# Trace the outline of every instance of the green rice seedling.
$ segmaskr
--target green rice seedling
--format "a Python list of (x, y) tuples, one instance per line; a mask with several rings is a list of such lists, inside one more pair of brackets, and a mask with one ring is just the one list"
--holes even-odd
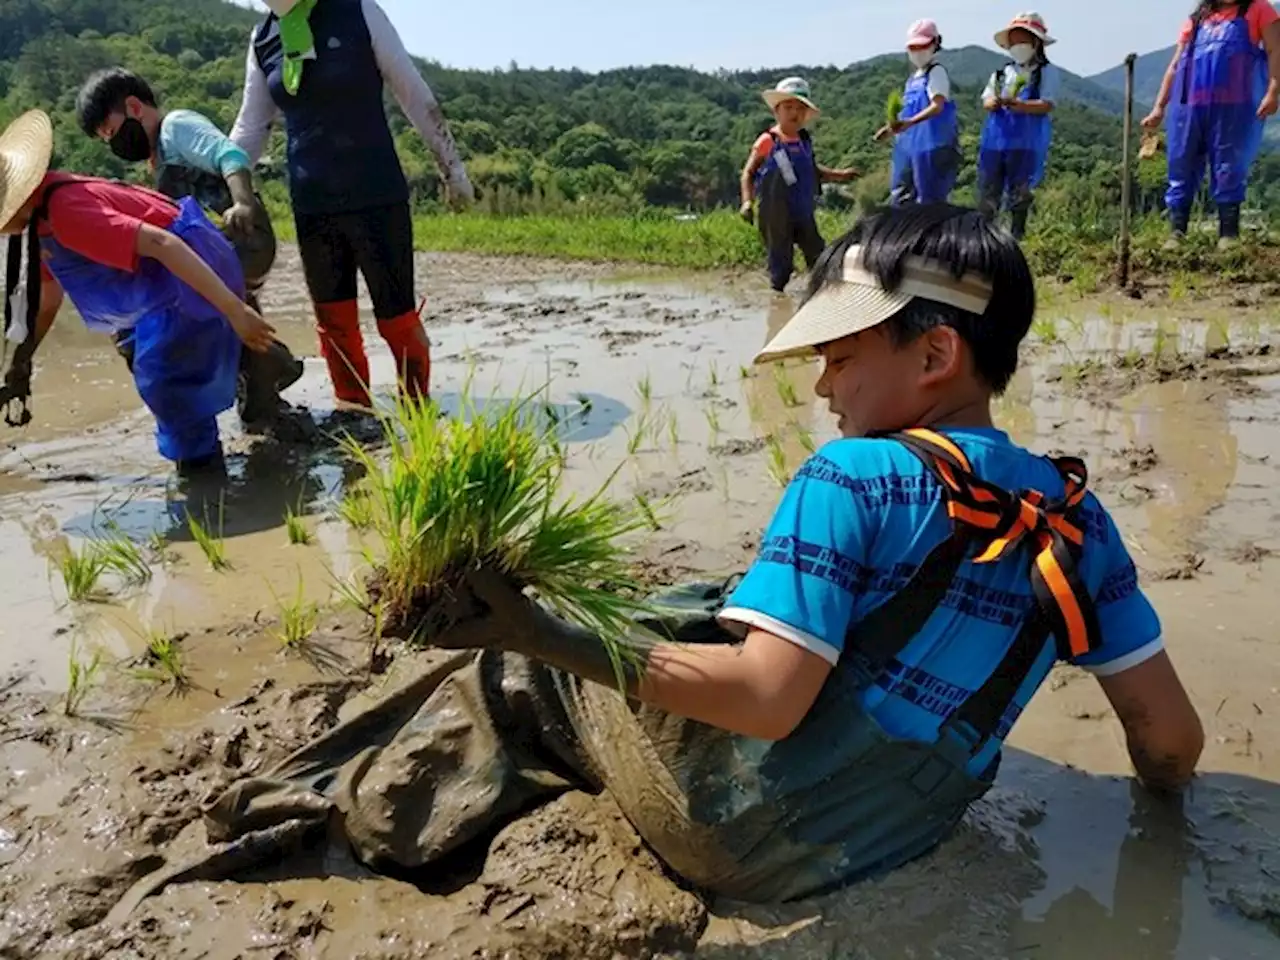
[(885, 106), (885, 125), (892, 126), (898, 122), (904, 107), (904, 98), (902, 90), (895, 88), (888, 95)]
[(667, 428), (668, 430), (668, 437), (673, 451), (677, 449), (679, 445), (679, 424), (678, 417), (674, 410), (669, 413)]
[(276, 596), (276, 601), (280, 609), (280, 627), (276, 635), (284, 648), (296, 651), (303, 647), (314, 633), (318, 625), (320, 610), (317, 604), (307, 601), (305, 597), (303, 580), (299, 573), (297, 588), (294, 597), (288, 601), (282, 601)]
[(373, 503), (368, 489), (362, 482), (351, 487), (345, 495), (338, 508), (339, 515), (353, 528), (359, 530), (367, 530), (374, 526)]
[(771, 477), (780, 487), (784, 487), (791, 481), (785, 451), (781, 443), (775, 435), (771, 435), (767, 441), (768, 459), (768, 469)]
[(593, 402), (590, 397), (583, 393), (578, 393), (575, 397), (579, 405), (579, 411), (585, 416), (589, 414), (593, 408)]
[(642, 493), (636, 492), (635, 499), (638, 507), (646, 522), (651, 530), (656, 531), (661, 530), (661, 524), (649, 500)]
[(64, 716), (71, 717), (78, 715), (80, 707), (95, 683), (100, 670), (103, 656), (101, 648), (95, 648), (93, 655), (86, 661), (81, 659), (77, 644), (73, 641), (69, 654), (68, 665), (68, 685), (63, 704)]
[(99, 602), (105, 599), (108, 593), (100, 587), (100, 581), (108, 568), (107, 560), (101, 545), (94, 539), (84, 544), (79, 553), (72, 547), (56, 562), (69, 599), (73, 602)]
[(199, 521), (190, 511), (187, 515), (188, 526), (192, 535), (214, 571), (223, 571), (230, 568), (225, 551), (225, 543), (222, 538), (223, 524), (223, 508), (220, 500), (218, 523), (216, 534), (210, 527), (207, 512), (204, 522)]
[(751, 378), (751, 371), (746, 365), (739, 365), (739, 380), (745, 380)]
[(186, 668), (180, 646), (181, 639), (164, 630), (151, 630), (146, 637), (147, 642), (146, 665), (132, 672), (136, 679), (149, 682), (169, 684), (175, 692), (185, 691), (192, 685)]
[(1018, 75), (1013, 84), (1008, 99), (1015, 100), (1020, 96), (1027, 86), (1028, 78), (1023, 75)]
[(1042, 343), (1051, 346), (1059, 342), (1056, 321), (1049, 317), (1039, 317), (1032, 323), (1032, 332)]
[(285, 524), (288, 540), (291, 545), (304, 546), (310, 544), (312, 540), (312, 536), (306, 525), (304, 517), (291, 507), (287, 507), (285, 517)]
[(1193, 282), (1190, 276), (1184, 271), (1177, 271), (1169, 281), (1168, 299), (1173, 302), (1178, 302), (1186, 299), (1190, 294), (1193, 288)]
[(652, 401), (652, 385), (650, 377), (647, 373), (637, 382), (637, 393), (641, 402), (642, 410), (647, 411)]
[(774, 364), (774, 370), (775, 384), (780, 398), (786, 407), (793, 408), (802, 405), (794, 385), (784, 364)]
[(795, 424), (796, 435), (801, 446), (807, 453), (811, 455), (816, 452), (816, 444), (812, 433), (805, 427), (799, 424)]
[(710, 385), (713, 390), (718, 388), (720, 381), (717, 364), (713, 361), (710, 365)]
[(152, 577), (152, 569), (139, 547), (120, 528), (115, 522), (109, 522), (107, 526), (108, 536), (99, 541), (101, 551), (106, 568), (118, 575), (130, 584), (142, 584), (150, 581)]
[(712, 404), (708, 404), (704, 409), (704, 414), (708, 424), (711, 434), (711, 438), (713, 445), (717, 440), (721, 430), (721, 424), (716, 407)]
[(633, 576), (625, 539), (650, 527), (644, 513), (634, 501), (612, 502), (605, 494), (624, 464), (619, 464), (596, 492), (584, 498), (570, 496), (563, 490), (564, 466), (552, 453), (546, 437), (524, 414), (527, 398), (475, 407), (465, 395), (459, 416), (440, 419), (434, 404), (398, 404), (384, 417), (385, 455), (375, 456), (357, 444), (346, 444), (349, 455), (364, 467), (382, 556), (370, 585), (371, 601), (385, 605), (387, 637), (430, 642), (426, 618), (468, 568), (482, 562), (504, 574), (516, 585), (533, 589), (553, 611), (597, 633), (621, 674), (622, 658), (631, 656), (621, 638), (630, 631), (635, 611), (646, 609)]

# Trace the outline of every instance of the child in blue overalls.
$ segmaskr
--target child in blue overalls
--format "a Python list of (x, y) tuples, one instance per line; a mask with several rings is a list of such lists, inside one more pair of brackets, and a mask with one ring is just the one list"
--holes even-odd
[(947, 70), (936, 61), (943, 42), (935, 20), (925, 19), (914, 22), (908, 30), (907, 43), (908, 57), (914, 70), (905, 87), (902, 108), (896, 120), (879, 130), (875, 139), (882, 140), (891, 135), (895, 137), (891, 181), (891, 200), (892, 204), (947, 202), (958, 177), (960, 160), (958, 115)]
[[(0, 232), (10, 236), (5, 305), (5, 337), (17, 346), (0, 395), (8, 409), (20, 403), (19, 423), (28, 422), (32, 355), (68, 296), (89, 328), (113, 335), (127, 355), (140, 396), (156, 418), (157, 449), (184, 475), (221, 464), (222, 450), (216, 417), (235, 403), (242, 346), (264, 353), (274, 344), (273, 330), (246, 301), (243, 274), (235, 249), (191, 197), (178, 202), (145, 188), (51, 171), (52, 127), (47, 114), (34, 109), (13, 122), (0, 138)], [(24, 245), (26, 256), (25, 286), (21, 286)]]
[(757, 139), (742, 173), (741, 182), (741, 215), (749, 222), (753, 221), (753, 202), (759, 200), (758, 227), (767, 252), (768, 268), (772, 287), (777, 293), (784, 290), (794, 271), (794, 249), (798, 244), (809, 268), (813, 267), (826, 245), (816, 222), (816, 204), (823, 182), (848, 182), (859, 176), (855, 169), (830, 169), (817, 163), (808, 126), (821, 112), (811, 98), (809, 86), (801, 77), (791, 77), (781, 81), (776, 88), (763, 93), (763, 98), (773, 112), (777, 123)]
[(1226, 1), (1202, 0), (1190, 19), (1185, 21), (1171, 62), (1164, 77), (1154, 108), (1142, 125), (1153, 130), (1167, 120), (1169, 181), (1166, 199), (1175, 244), (1187, 232), (1193, 203), (1208, 168), (1212, 195), (1219, 216), (1219, 246), (1231, 246), (1239, 237), (1241, 206), (1245, 198), (1249, 171), (1261, 147), (1265, 121), (1280, 108), (1280, 16), (1267, 0)]
[(989, 219), (995, 219), (1004, 205), (1009, 209), (1013, 236), (1019, 240), (1024, 239), (1034, 191), (1043, 180), (1052, 139), (1052, 118), (1061, 81), (1058, 68), (1049, 62), (1045, 49), (1056, 41), (1048, 34), (1044, 18), (1034, 11), (1016, 15), (1009, 25), (996, 34), (996, 43), (1009, 53), (1010, 61), (994, 73), (983, 93), (982, 101), (986, 115), (980, 143), (978, 166), (979, 207)]

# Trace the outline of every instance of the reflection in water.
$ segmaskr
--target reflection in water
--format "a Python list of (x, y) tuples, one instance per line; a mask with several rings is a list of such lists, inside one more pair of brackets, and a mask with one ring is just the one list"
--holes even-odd
[(1232, 431), (1228, 413), (1229, 398), (1224, 387), (1201, 381), (1173, 381), (1148, 385), (1121, 402), (1122, 409), (1130, 413), (1131, 443), (1140, 448), (1152, 446), (1159, 462), (1142, 480), (1156, 495), (1145, 507), (1151, 537), (1173, 556), (1199, 552), (1208, 514), (1225, 502), (1238, 468), (1238, 441)]
[(1126, 835), (1120, 846), (1114, 878), (1094, 874), (1091, 885), (1111, 882), (1110, 909), (1083, 886), (1075, 886), (1055, 900), (1039, 918), (1021, 922), (1014, 936), (1016, 954), (1043, 960), (1113, 960), (1173, 960), (1177, 957), (1184, 924), (1184, 888), (1192, 859), (1191, 827), (1183, 813), (1180, 798), (1156, 799), (1135, 783), (1130, 786), (1132, 806)]

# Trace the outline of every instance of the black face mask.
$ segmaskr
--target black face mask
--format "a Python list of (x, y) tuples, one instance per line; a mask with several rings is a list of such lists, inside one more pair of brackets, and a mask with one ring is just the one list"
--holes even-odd
[(128, 162), (140, 162), (150, 158), (152, 151), (150, 139), (140, 120), (131, 117), (126, 118), (109, 141), (109, 147), (115, 155)]

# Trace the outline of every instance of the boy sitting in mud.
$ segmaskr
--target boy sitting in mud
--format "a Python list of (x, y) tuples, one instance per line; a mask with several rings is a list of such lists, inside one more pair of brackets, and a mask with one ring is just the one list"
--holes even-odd
[[(825, 245), (816, 221), (816, 204), (824, 182), (849, 182), (859, 175), (854, 169), (833, 170), (817, 163), (808, 127), (821, 113), (811, 98), (808, 84), (800, 77), (782, 79), (775, 89), (762, 93), (777, 122), (757, 139), (741, 175), (741, 214), (749, 223), (755, 218), (765, 247), (771, 284), (775, 292), (783, 292), (794, 271), (794, 248), (799, 245), (808, 268), (812, 268)], [(753, 211), (754, 201), (759, 200), (758, 219)]]
[[(161, 114), (156, 96), (146, 80), (123, 68), (112, 68), (92, 73), (79, 91), (76, 102), (77, 118), (85, 134), (104, 141), (116, 156), (130, 163), (149, 163), (157, 190), (176, 201), (190, 196), (221, 221), (223, 231), (235, 249), (243, 269), (247, 301), (256, 310), (260, 310), (258, 295), (275, 260), (276, 242), (270, 218), (255, 190), (249, 156), (203, 115), (190, 110), (174, 110)], [(265, 369), (245, 371), (245, 379), (256, 383), (275, 377), (267, 396), (249, 395), (242, 383), (240, 413), (246, 423), (255, 424), (271, 416), (271, 396), (290, 387), (302, 374), (303, 366), (277, 341), (269, 353), (260, 357), (246, 353), (245, 362)]]
[[(143, 401), (156, 418), (159, 453), (176, 464), (181, 475), (221, 465), (222, 453), (216, 416), (234, 404), (240, 377), (242, 345), (264, 355), (276, 345), (272, 329), (246, 300), (242, 269), (232, 244), (209, 221), (194, 198), (176, 202), (148, 189), (49, 170), (53, 143), (50, 117), (35, 109), (15, 120), (0, 137), (0, 232), (10, 236), (5, 308), (5, 336), (17, 346), (4, 380), (3, 397), (9, 423), (28, 423), (33, 354), (52, 324), (66, 294), (90, 329), (112, 334), (127, 361)], [(251, 385), (252, 394), (268, 393), (279, 403), (270, 383)], [(15, 403), (22, 406), (16, 422), (10, 412)], [(22, 268), (24, 246), (26, 257), (25, 285)]]
[(376, 869), (429, 866), (534, 805), (574, 786), (603, 787), (666, 864), (704, 890), (747, 901), (782, 901), (810, 896), (899, 866), (937, 846), (995, 781), (1004, 740), (1056, 661), (1068, 661), (1094, 674), (1122, 723), (1137, 776), (1152, 791), (1176, 791), (1189, 782), (1202, 749), (1202, 726), (1162, 645), (1160, 625), (1111, 516), (1091, 493), (1081, 461), (1041, 457), (1017, 446), (992, 423), (991, 402), (1009, 384), (1036, 308), (1032, 275), (1017, 243), (974, 211), (941, 204), (885, 210), (861, 221), (817, 262), (805, 304), (757, 356), (758, 363), (817, 353), (825, 367), (815, 390), (827, 401), (843, 435), (810, 457), (785, 491), (752, 567), (731, 593), (702, 585), (655, 598), (663, 614), (633, 631), (618, 696), (619, 677), (601, 639), (554, 616), (487, 566), (470, 572), (421, 633), (435, 647), (482, 652), (433, 661), (420, 677), (267, 773), (235, 785), (206, 815), (212, 837), (252, 850), (289, 829), (322, 831), (334, 812), (358, 857)]

